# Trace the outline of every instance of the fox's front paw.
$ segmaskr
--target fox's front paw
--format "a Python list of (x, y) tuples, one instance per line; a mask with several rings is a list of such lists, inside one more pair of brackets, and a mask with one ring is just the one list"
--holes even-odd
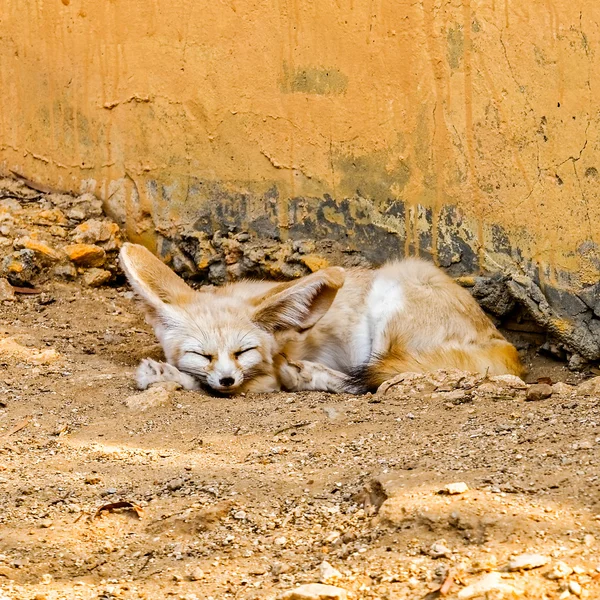
[(167, 363), (156, 361), (152, 359), (143, 359), (136, 372), (136, 381), (137, 385), (140, 390), (145, 390), (152, 384), (164, 382), (174, 382), (180, 384), (185, 390), (196, 390), (200, 389), (199, 384), (195, 378), (188, 374), (180, 371), (175, 367)]

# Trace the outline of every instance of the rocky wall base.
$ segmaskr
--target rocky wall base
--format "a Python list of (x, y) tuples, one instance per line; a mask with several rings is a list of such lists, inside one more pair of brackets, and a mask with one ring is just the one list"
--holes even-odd
[[(103, 212), (102, 202), (90, 193), (78, 196), (40, 192), (15, 179), (1, 179), (0, 184), (0, 300), (10, 300), (19, 288), (30, 289), (52, 278), (77, 279), (87, 286), (111, 284), (122, 278), (117, 261), (118, 251), (125, 237), (120, 226)], [(330, 265), (372, 267), (380, 263), (381, 245), (377, 252), (358, 249), (337, 239), (310, 239), (280, 240), (275, 230), (267, 237), (229, 225), (226, 231), (208, 231), (206, 227), (185, 231), (157, 229), (156, 235), (158, 255), (183, 277), (198, 284), (221, 284), (244, 277), (287, 279), (296, 278)], [(499, 326), (518, 321), (520, 330), (544, 332), (547, 338), (542, 348), (558, 357), (568, 359), (571, 368), (579, 368), (587, 363), (600, 360), (600, 283), (577, 291), (542, 287), (531, 277), (495, 273), (489, 276), (474, 276), (469, 271), (469, 261), (452, 263), (448, 269), (460, 284), (470, 289), (473, 295)], [(393, 249), (396, 256), (401, 244), (395, 243)], [(456, 247), (465, 246), (460, 240), (456, 240)]]

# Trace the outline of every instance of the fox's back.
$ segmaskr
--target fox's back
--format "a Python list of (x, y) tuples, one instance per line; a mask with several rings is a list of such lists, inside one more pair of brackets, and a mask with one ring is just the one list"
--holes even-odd
[(426, 371), (430, 369), (418, 358), (456, 348), (477, 349), (496, 340), (514, 350), (502, 337), (469, 293), (431, 263), (414, 258), (390, 262), (377, 270), (353, 269), (347, 271), (345, 284), (339, 291), (330, 309), (301, 342), (294, 344), (290, 351), (294, 358), (319, 362), (335, 369), (348, 373), (376, 359), (381, 361), (392, 354), (413, 357), (412, 369), (418, 370), (421, 363)]

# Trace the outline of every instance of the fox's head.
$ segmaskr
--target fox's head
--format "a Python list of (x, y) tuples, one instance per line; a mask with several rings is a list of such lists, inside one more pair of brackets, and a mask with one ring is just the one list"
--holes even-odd
[(344, 270), (336, 267), (327, 268), (295, 281), (278, 284), (253, 282), (239, 283), (212, 291), (195, 291), (143, 246), (125, 243), (120, 253), (120, 263), (130, 283), (146, 305), (148, 318), (162, 346), (168, 362), (180, 370), (196, 377), (206, 386), (222, 394), (234, 394), (242, 384), (258, 376), (272, 374), (274, 356), (280, 352), (285, 342), (315, 325), (330, 307), (338, 290), (344, 284)]

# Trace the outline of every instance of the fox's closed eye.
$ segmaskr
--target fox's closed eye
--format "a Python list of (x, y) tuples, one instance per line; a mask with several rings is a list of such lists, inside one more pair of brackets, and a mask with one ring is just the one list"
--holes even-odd
[(234, 352), (234, 357), (236, 357), (236, 358), (252, 350), (256, 350), (258, 348), (256, 347), (250, 347), (242, 350), (240, 350), (236, 352)]
[(212, 361), (214, 357), (211, 355), (202, 353), (195, 351), (190, 351), (187, 353), (195, 354), (202, 357), (206, 359), (207, 361), (212, 362)]

